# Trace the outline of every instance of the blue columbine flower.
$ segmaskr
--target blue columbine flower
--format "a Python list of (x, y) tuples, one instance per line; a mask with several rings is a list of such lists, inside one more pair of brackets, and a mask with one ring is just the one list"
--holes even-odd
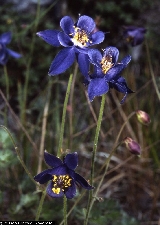
[(146, 29), (142, 27), (128, 26), (124, 26), (124, 28), (123, 26), (124, 30), (123, 34), (126, 41), (131, 44), (132, 47), (136, 46), (140, 44), (144, 41), (144, 36), (146, 32)]
[(66, 156), (63, 160), (63, 162), (57, 157), (45, 151), (44, 153), (44, 157), (47, 164), (52, 167), (52, 169), (48, 169), (35, 176), (34, 179), (41, 184), (43, 184), (51, 180), (47, 188), (47, 194), (54, 198), (59, 197), (63, 197), (61, 196), (66, 195), (66, 197), (70, 199), (74, 197), (76, 194), (76, 186), (75, 184), (79, 183), (82, 187), (89, 190), (93, 189), (93, 187), (89, 185), (87, 181), (80, 175), (74, 171), (77, 166), (78, 162), (78, 155), (76, 152), (68, 154)]
[(37, 35), (47, 42), (48, 43), (54, 46), (59, 47), (60, 45), (64, 47), (57, 55), (53, 61), (50, 67), (49, 71), (49, 75), (57, 75), (63, 72), (69, 68), (72, 65), (76, 58), (77, 58), (78, 63), (81, 71), (84, 75), (88, 73), (89, 67), (88, 54), (87, 56), (88, 48), (90, 46), (101, 43), (104, 39), (104, 33), (100, 31), (94, 32), (95, 27), (95, 23), (92, 18), (89, 17), (85, 15), (79, 17), (78, 22), (74, 23), (71, 17), (67, 16), (63, 17), (60, 22), (60, 25), (62, 29), (62, 31), (52, 30), (47, 30), (38, 32)]
[(114, 88), (120, 92), (125, 93), (125, 95), (121, 102), (122, 103), (123, 103), (128, 93), (134, 92), (130, 90), (127, 86), (126, 82), (124, 78), (120, 76), (121, 71), (127, 66), (131, 59), (131, 56), (129, 55), (122, 59), (121, 63), (117, 63), (119, 52), (117, 48), (115, 47), (109, 46), (111, 47), (107, 47), (103, 52), (102, 56), (101, 52), (95, 49), (89, 50), (88, 53), (91, 63), (94, 64), (94, 72), (86, 78), (84, 83), (88, 86), (88, 95), (91, 102), (96, 96), (100, 96), (108, 92), (110, 88)]
[(7, 63), (9, 56), (11, 56), (15, 58), (18, 58), (22, 56), (16, 52), (12, 50), (7, 48), (6, 45), (10, 43), (11, 39), (11, 32), (7, 32), (1, 35), (0, 36), (0, 63), (1, 65), (5, 65)]

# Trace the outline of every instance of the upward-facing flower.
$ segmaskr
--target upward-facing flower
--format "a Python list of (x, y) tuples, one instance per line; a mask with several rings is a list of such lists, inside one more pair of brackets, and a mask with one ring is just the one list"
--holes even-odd
[(144, 36), (146, 32), (146, 29), (142, 27), (130, 26), (124, 26), (123, 29), (124, 27), (124, 32), (123, 34), (126, 41), (132, 45), (130, 46), (134, 46), (133, 47), (138, 45), (142, 43), (144, 40)]
[(47, 43), (57, 47), (62, 46), (64, 47), (57, 55), (53, 61), (50, 67), (49, 71), (49, 75), (57, 75), (64, 72), (66, 70), (72, 65), (76, 58), (77, 58), (78, 63), (81, 71), (84, 76), (87, 72), (88, 74), (89, 67), (88, 54), (87, 56), (88, 48), (90, 46), (101, 43), (104, 39), (104, 33), (100, 31), (94, 32), (93, 34), (93, 32), (95, 28), (95, 23), (92, 18), (89, 17), (84, 15), (79, 17), (78, 22), (74, 23), (71, 17), (67, 16), (63, 17), (60, 22), (60, 25), (62, 29), (62, 31), (54, 30), (47, 30), (38, 32), (37, 35), (47, 42)]
[(103, 56), (101, 52), (95, 49), (89, 50), (88, 53), (91, 63), (94, 64), (94, 70), (93, 74), (89, 75), (88, 76), (85, 81), (85, 84), (88, 85), (88, 94), (90, 101), (92, 101), (94, 97), (103, 95), (103, 94), (107, 93), (110, 88), (114, 88), (120, 92), (124, 93), (125, 95), (121, 102), (122, 103), (123, 103), (128, 93), (134, 92), (130, 90), (127, 86), (126, 82), (124, 78), (120, 76), (121, 71), (127, 66), (131, 59), (131, 56), (129, 55), (122, 59), (120, 63), (117, 63), (119, 52), (117, 48), (115, 47), (109, 46), (111, 47), (107, 47), (103, 52)]
[(87, 181), (80, 175), (74, 171), (78, 164), (78, 155), (76, 152), (69, 154), (68, 153), (62, 162), (60, 159), (53, 155), (45, 151), (44, 153), (44, 157), (47, 164), (52, 167), (52, 169), (48, 169), (35, 176), (34, 179), (41, 184), (43, 184), (51, 180), (47, 188), (47, 194), (54, 198), (59, 197), (63, 197), (61, 196), (66, 195), (66, 197), (70, 199), (74, 197), (76, 194), (76, 188), (75, 184), (79, 183), (82, 187), (89, 190), (93, 189), (93, 187), (89, 185)]
[(1, 65), (5, 65), (7, 63), (9, 56), (11, 56), (15, 58), (18, 58), (22, 56), (16, 52), (12, 50), (7, 48), (6, 45), (10, 43), (11, 39), (11, 32), (5, 32), (7, 33), (2, 33), (4, 34), (0, 35), (0, 63)]

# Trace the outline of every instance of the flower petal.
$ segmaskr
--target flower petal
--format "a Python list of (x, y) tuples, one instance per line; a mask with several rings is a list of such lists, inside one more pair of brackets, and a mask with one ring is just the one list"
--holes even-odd
[(77, 167), (78, 163), (78, 156), (77, 152), (73, 152), (75, 153), (67, 154), (65, 158), (64, 157), (64, 162), (69, 169), (73, 170)]
[(94, 97), (103, 95), (104, 94), (108, 92), (109, 88), (109, 86), (107, 82), (106, 82), (104, 77), (102, 78), (96, 78), (91, 80), (88, 86), (88, 93), (89, 99), (91, 102), (94, 98)]
[(70, 39), (68, 35), (63, 32), (59, 32), (58, 37), (58, 39), (61, 45), (65, 47), (73, 46), (73, 43)]
[(46, 150), (44, 153), (44, 157), (47, 164), (52, 167), (56, 167), (62, 165), (63, 164), (61, 160), (57, 157), (51, 154), (49, 154)]
[(95, 27), (95, 23), (93, 19), (92, 18), (85, 15), (83, 17), (82, 15), (79, 19), (77, 23), (77, 27), (78, 27), (83, 30), (89, 32), (87, 33), (91, 33), (94, 29)]
[(78, 56), (78, 62), (79, 68), (81, 72), (87, 80), (88, 77), (89, 69), (89, 58), (87, 54), (85, 54), (79, 53)]
[(20, 58), (22, 55), (10, 49), (7, 49), (8, 54), (13, 57), (16, 58)]
[(112, 80), (113, 79), (114, 80), (118, 79), (116, 78), (120, 76), (119, 75), (121, 72), (125, 67), (123, 64), (119, 63), (117, 64), (110, 69), (108, 71), (106, 74), (105, 78), (106, 82), (108, 82)]
[(104, 56), (111, 55), (112, 57), (112, 63), (114, 63), (114, 64), (118, 61), (119, 51), (116, 47), (110, 46), (106, 48), (104, 52)]
[(51, 181), (47, 187), (47, 191), (46, 189), (48, 195), (53, 198), (56, 198), (61, 197), (65, 194), (64, 193), (61, 189), (59, 194), (54, 193), (52, 190), (53, 186), (53, 182)]
[(68, 35), (72, 34), (73, 32), (74, 34), (74, 30), (73, 26), (74, 28), (74, 23), (71, 17), (67, 16), (66, 16), (62, 18), (60, 22), (60, 25), (63, 31)]
[(43, 39), (44, 41), (51, 45), (58, 47), (60, 46), (60, 43), (58, 39), (58, 33), (61, 31), (53, 30), (45, 30), (43, 31), (37, 32), (37, 35)]
[(129, 55), (128, 55), (122, 59), (120, 63), (124, 65), (124, 69), (126, 67), (131, 60), (131, 56)]
[(76, 187), (74, 182), (72, 179), (71, 184), (71, 186), (69, 187), (67, 191), (65, 191), (65, 194), (68, 199), (72, 199), (76, 194)]
[(62, 164), (64, 165), (59, 166), (54, 168), (49, 171), (49, 174), (53, 176), (54, 175), (58, 175), (56, 176), (69, 174), (69, 170), (66, 165)]
[(99, 44), (100, 43), (104, 41), (105, 36), (103, 32), (101, 31), (99, 31), (92, 34), (92, 41), (91, 45)]
[(3, 33), (0, 37), (0, 42), (4, 44), (9, 44), (11, 40), (12, 37), (11, 32), (5, 32), (7, 33)]
[(40, 183), (41, 184), (43, 184), (47, 182), (52, 179), (52, 171), (51, 173), (52, 169), (48, 169), (46, 170), (45, 170), (34, 177), (34, 180)]
[(96, 49), (92, 49), (88, 51), (88, 55), (92, 64), (96, 65), (97, 67), (101, 68), (101, 67), (100, 63), (102, 59), (102, 55), (100, 51)]
[(49, 71), (49, 75), (53, 75), (51, 76), (57, 75), (64, 72), (72, 65), (75, 60), (75, 53), (74, 48), (67, 48), (63, 49), (57, 54), (50, 67)]
[(74, 178), (76, 182), (77, 182), (84, 188), (90, 190), (94, 188), (95, 187), (93, 187), (90, 185), (89, 184), (82, 176), (77, 173), (76, 172)]

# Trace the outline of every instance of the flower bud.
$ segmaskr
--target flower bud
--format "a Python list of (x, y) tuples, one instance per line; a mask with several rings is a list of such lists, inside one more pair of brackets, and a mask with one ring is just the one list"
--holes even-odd
[(144, 125), (149, 125), (149, 124), (151, 121), (150, 116), (145, 112), (141, 110), (137, 110), (136, 113), (136, 114), (138, 121)]
[(141, 148), (139, 144), (131, 138), (130, 137), (126, 137), (124, 140), (124, 142), (126, 145), (126, 146), (131, 153), (136, 155), (140, 155), (141, 151)]

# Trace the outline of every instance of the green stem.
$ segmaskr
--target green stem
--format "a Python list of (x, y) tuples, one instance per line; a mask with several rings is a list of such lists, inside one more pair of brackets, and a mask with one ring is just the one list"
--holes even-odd
[(36, 32), (39, 20), (40, 10), (40, 0), (39, 0), (37, 5), (37, 9), (35, 21), (35, 25), (33, 33), (33, 37), (32, 39), (30, 52), (27, 66), (26, 71), (25, 81), (24, 88), (24, 93), (23, 97), (24, 95), (22, 102), (23, 100), (22, 105), (23, 105), (21, 117), (22, 121), (22, 125), (23, 124), (25, 123), (25, 119), (26, 105), (27, 98), (28, 88), (29, 81), (30, 75), (30, 70), (33, 54), (35, 44)]
[[(94, 174), (95, 166), (95, 159), (97, 150), (97, 146), (98, 142), (99, 134), (101, 126), (101, 125), (103, 114), (105, 103), (105, 95), (106, 94), (102, 95), (101, 105), (100, 108), (99, 115), (97, 123), (96, 131), (94, 140), (93, 151), (92, 157), (91, 174), (91, 178), (90, 183), (92, 187), (93, 185)], [(91, 190), (89, 194), (88, 206), (87, 207), (86, 218), (84, 222), (84, 225), (86, 225), (88, 221), (90, 210), (90, 206), (93, 196), (93, 190)]]
[(58, 145), (57, 157), (60, 157), (62, 148), (63, 140), (64, 130), (65, 124), (66, 112), (68, 101), (71, 88), (71, 86), (73, 78), (73, 74), (70, 74), (70, 75), (67, 88), (66, 94), (63, 107), (62, 119), (60, 131), (59, 146)]
[(6, 97), (8, 102), (9, 100), (9, 79), (6, 65), (4, 65), (3, 69), (4, 67), (4, 71), (6, 86)]
[(112, 156), (115, 151), (119, 146), (119, 144), (120, 146), (122, 142), (118, 143), (119, 141), (120, 136), (125, 126), (130, 118), (134, 115), (135, 115), (135, 112), (132, 112), (128, 117), (127, 119), (123, 124), (119, 132), (114, 145), (109, 156), (106, 161), (104, 165), (105, 167), (105, 169), (102, 177), (94, 194), (94, 195), (91, 200), (89, 206), (87, 210), (86, 218), (84, 222), (84, 225), (87, 225), (88, 223), (89, 215), (92, 208), (95, 200), (97, 197), (97, 195), (104, 179), (109, 166), (110, 161)]
[[(5, 81), (6, 87), (6, 98), (8, 102), (9, 100), (9, 79), (6, 65), (5, 64), (3, 68), (4, 68)], [(7, 126), (8, 125), (7, 120), (7, 113), (8, 115), (7, 111), (8, 113), (7, 107), (6, 105), (5, 109), (4, 122), (4, 124)]]
[(44, 201), (46, 195), (46, 191), (45, 189), (42, 193), (42, 194), (39, 205), (37, 211), (35, 219), (35, 221), (39, 221), (39, 219), (42, 209)]
[[(35, 185), (37, 186), (37, 184), (33, 178), (31, 174), (27, 168), (20, 154), (18, 147), (17, 147), (15, 142), (10, 132), (5, 126), (1, 125), (0, 124), (0, 128), (1, 128), (7, 132), (12, 142), (14, 147), (17, 154), (17, 156), (22, 166), (27, 174)], [(39, 184), (38, 186), (40, 187)], [(42, 189), (41, 187), (40, 189)]]
[(64, 225), (67, 225), (67, 199), (65, 195), (64, 194), (63, 201), (63, 209), (64, 221)]

